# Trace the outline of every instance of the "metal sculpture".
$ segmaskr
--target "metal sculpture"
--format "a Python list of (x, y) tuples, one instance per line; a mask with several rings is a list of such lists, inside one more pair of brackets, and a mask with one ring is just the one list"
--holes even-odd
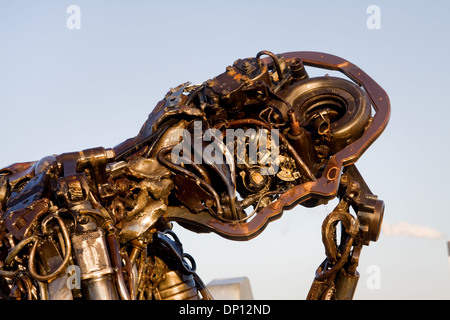
[[(355, 162), (383, 131), (388, 122), (390, 109), (388, 96), (382, 88), (357, 66), (336, 56), (315, 52), (293, 52), (276, 55), (268, 51), (260, 51), (255, 58), (239, 59), (223, 73), (199, 85), (183, 84), (170, 90), (153, 110), (137, 135), (110, 149), (96, 148), (50, 156), (35, 162), (17, 163), (0, 170), (0, 292), (3, 299), (212, 299), (196, 272), (194, 259), (184, 251), (170, 224), (175, 222), (195, 232), (213, 232), (232, 240), (249, 240), (261, 233), (269, 222), (281, 217), (282, 213), (298, 205), (312, 207), (324, 204), (337, 197), (340, 203), (325, 219), (322, 228), (326, 257), (317, 270), (307, 299), (352, 299), (358, 279), (357, 267), (362, 246), (378, 239), (385, 205), (370, 190), (355, 166)], [(324, 76), (310, 78), (305, 66), (339, 71), (350, 79)], [(339, 223), (343, 226), (339, 240), (336, 230)]]

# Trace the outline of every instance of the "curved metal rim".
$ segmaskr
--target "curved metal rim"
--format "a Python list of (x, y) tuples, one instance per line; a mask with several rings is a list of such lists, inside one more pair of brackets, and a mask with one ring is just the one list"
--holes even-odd
[[(279, 54), (284, 57), (287, 63), (294, 58), (301, 59), (306, 66), (338, 71), (347, 76), (358, 85), (364, 88), (376, 112), (370, 126), (361, 137), (331, 157), (321, 177), (314, 181), (307, 182), (299, 185), (281, 195), (280, 198), (263, 209), (249, 222), (239, 223), (229, 223), (210, 218), (203, 226), (223, 237), (233, 240), (245, 241), (253, 238), (260, 234), (270, 222), (281, 217), (283, 211), (312, 198), (318, 198), (331, 201), (336, 195), (339, 184), (339, 178), (343, 168), (356, 162), (377, 138), (381, 135), (388, 123), (390, 115), (390, 102), (387, 93), (368, 75), (355, 65), (344, 59), (330, 54), (310, 51), (299, 51)], [(267, 57), (262, 60), (267, 64), (271, 62)]]

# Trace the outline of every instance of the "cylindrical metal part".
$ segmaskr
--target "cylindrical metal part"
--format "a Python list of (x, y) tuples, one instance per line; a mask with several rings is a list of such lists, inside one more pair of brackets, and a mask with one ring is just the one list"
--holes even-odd
[(118, 296), (114, 286), (114, 282), (111, 274), (107, 274), (100, 277), (96, 277), (82, 280), (83, 293), (85, 296), (84, 298), (87, 300), (118, 300)]
[(291, 68), (292, 73), (294, 78), (298, 80), (308, 79), (307, 78), (309, 77), (304, 67), (303, 61), (302, 60), (297, 58), (293, 58), (293, 59), (289, 61), (289, 65)]
[(352, 300), (356, 289), (359, 278), (359, 273), (357, 272), (353, 275), (348, 273), (341, 269), (341, 273), (337, 281), (336, 286), (336, 291), (333, 297), (333, 299), (338, 300)]
[(118, 292), (119, 296), (122, 300), (130, 300), (130, 295), (126, 287), (122, 272), (122, 266), (121, 257), (119, 251), (120, 246), (117, 239), (115, 234), (109, 233), (107, 236), (107, 241), (110, 255), (111, 263), (113, 267), (114, 277)]
[(198, 291), (196, 287), (195, 281), (192, 275), (186, 275), (176, 271), (170, 271), (165, 273), (161, 281), (158, 286), (158, 290), (159, 294), (161, 300), (199, 300)]
[(138, 239), (135, 239), (131, 241), (133, 248), (131, 252), (129, 258), (132, 266), (133, 264), (134, 266), (136, 259), (142, 251), (142, 250), (146, 249), (146, 246), (143, 241)]
[(296, 115), (295, 116), (295, 111), (292, 109), (291, 108), (288, 112), (288, 116), (290, 127), (290, 133), (291, 135), (296, 136), (302, 133), (302, 129), (300, 126), (299, 121)]
[(306, 132), (304, 128), (300, 126), (298, 118), (295, 113), (296, 112), (292, 109), (288, 111), (288, 117), (290, 126), (290, 130), (287, 137), (301, 158), (311, 170), (313, 165), (317, 160), (316, 153), (314, 149), (314, 145), (310, 135)]
[(108, 253), (103, 230), (98, 229), (96, 230), (72, 236), (72, 241), (76, 259), (81, 272), (81, 281), (83, 292), (87, 297), (85, 298), (92, 300), (117, 300), (118, 296), (114, 284), (112, 277), (113, 271)]

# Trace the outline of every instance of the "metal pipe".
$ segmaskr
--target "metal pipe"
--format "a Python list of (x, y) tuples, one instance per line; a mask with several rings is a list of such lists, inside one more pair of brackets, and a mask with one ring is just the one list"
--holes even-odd
[(135, 266), (132, 265), (131, 261), (126, 252), (125, 252), (119, 251), (121, 257), (125, 262), (125, 267), (123, 268), (128, 275), (129, 281), (128, 280), (128, 285), (129, 289), (128, 290), (130, 298), (130, 300), (135, 300), (136, 298), (136, 275), (133, 271), (134, 268), (135, 270)]
[(267, 55), (272, 58), (273, 61), (278, 74), (279, 79), (280, 81), (283, 80), (284, 76), (283, 76), (282, 72), (278, 59), (275, 54), (267, 50), (264, 50), (257, 53), (256, 58), (258, 59), (263, 55)]
[(170, 170), (178, 172), (195, 180), (199, 184), (205, 188), (206, 188), (209, 193), (214, 197), (216, 203), (217, 209), (217, 213), (219, 216), (222, 212), (221, 203), (219, 196), (212, 186), (202, 179), (193, 173), (167, 160), (164, 156), (172, 150), (174, 146), (170, 146), (161, 149), (158, 153), (157, 158), (160, 162)]
[(13, 277), (17, 276), (17, 275), (19, 271), (19, 270), (14, 271), (10, 271), (6, 270), (0, 268), (0, 277)]
[(27, 245), (31, 242), (37, 241), (38, 237), (37, 235), (33, 235), (31, 236), (26, 238), (21, 241), (15, 246), (14, 247), (8, 255), (6, 259), (5, 260), (5, 265), (8, 267), (12, 265), (13, 260), (18, 253)]
[(76, 260), (81, 272), (81, 280), (84, 296), (89, 300), (117, 300), (118, 296), (114, 285), (113, 274), (114, 270), (111, 266), (110, 257), (108, 253), (108, 248), (106, 243), (103, 229), (92, 229), (84, 230), (81, 234), (73, 235), (72, 239)]
[[(298, 154), (296, 151), (288, 141), (287, 139), (283, 134), (279, 132), (278, 134), (280, 139), (282, 143), (285, 143), (291, 156), (293, 157), (298, 169), (304, 172), (310, 180), (315, 181), (317, 180), (309, 168)], [(274, 129), (270, 125), (263, 121), (255, 119), (240, 119), (238, 120), (232, 120), (227, 122), (227, 125), (233, 127), (246, 125), (251, 124), (260, 126), (268, 130)]]
[(314, 145), (311, 138), (310, 134), (306, 132), (304, 128), (300, 126), (299, 120), (295, 113), (293, 109), (288, 110), (288, 118), (290, 126), (289, 132), (287, 133), (287, 137), (292, 143), (295, 147), (296, 150), (307, 165), (312, 167), (317, 161), (316, 153), (314, 149)]
[(107, 236), (107, 243), (112, 266), (113, 270), (114, 277), (119, 295), (122, 300), (130, 300), (130, 294), (127, 289), (123, 276), (122, 269), (122, 265), (118, 241), (114, 233), (110, 232)]
[(31, 276), (36, 279), (43, 282), (51, 280), (57, 277), (61, 273), (65, 271), (65, 268), (71, 256), (72, 250), (71, 242), (69, 233), (66, 227), (62, 218), (56, 215), (54, 215), (51, 217), (57, 220), (63, 235), (64, 241), (66, 246), (64, 259), (60, 266), (53, 272), (47, 275), (43, 276), (38, 274), (36, 269), (35, 262), (35, 256), (37, 248), (39, 241), (36, 241), (31, 249), (28, 264), (29, 271)]

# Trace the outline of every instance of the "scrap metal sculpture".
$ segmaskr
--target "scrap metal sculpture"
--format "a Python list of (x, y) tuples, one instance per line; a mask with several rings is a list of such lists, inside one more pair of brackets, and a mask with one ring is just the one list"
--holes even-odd
[[(101, 147), (46, 157), (39, 161), (15, 164), (0, 170), (0, 291), (2, 299), (212, 299), (196, 272), (194, 259), (184, 251), (171, 226), (175, 222), (195, 232), (213, 232), (232, 240), (249, 240), (261, 233), (269, 222), (281, 217), (282, 213), (298, 205), (314, 207), (338, 198), (340, 203), (325, 219), (322, 228), (326, 257), (317, 270), (307, 299), (352, 299), (358, 279), (357, 267), (362, 246), (378, 239), (385, 205), (370, 191), (354, 164), (382, 132), (388, 123), (390, 108), (388, 96), (382, 88), (357, 66), (336, 56), (315, 52), (293, 52), (276, 55), (268, 51), (260, 51), (255, 58), (239, 59), (223, 73), (199, 85), (183, 84), (170, 90), (150, 114), (137, 136), (109, 149)], [(309, 77), (305, 66), (339, 71), (349, 79), (329, 76)], [(336, 231), (338, 223), (343, 227), (339, 238)]]

